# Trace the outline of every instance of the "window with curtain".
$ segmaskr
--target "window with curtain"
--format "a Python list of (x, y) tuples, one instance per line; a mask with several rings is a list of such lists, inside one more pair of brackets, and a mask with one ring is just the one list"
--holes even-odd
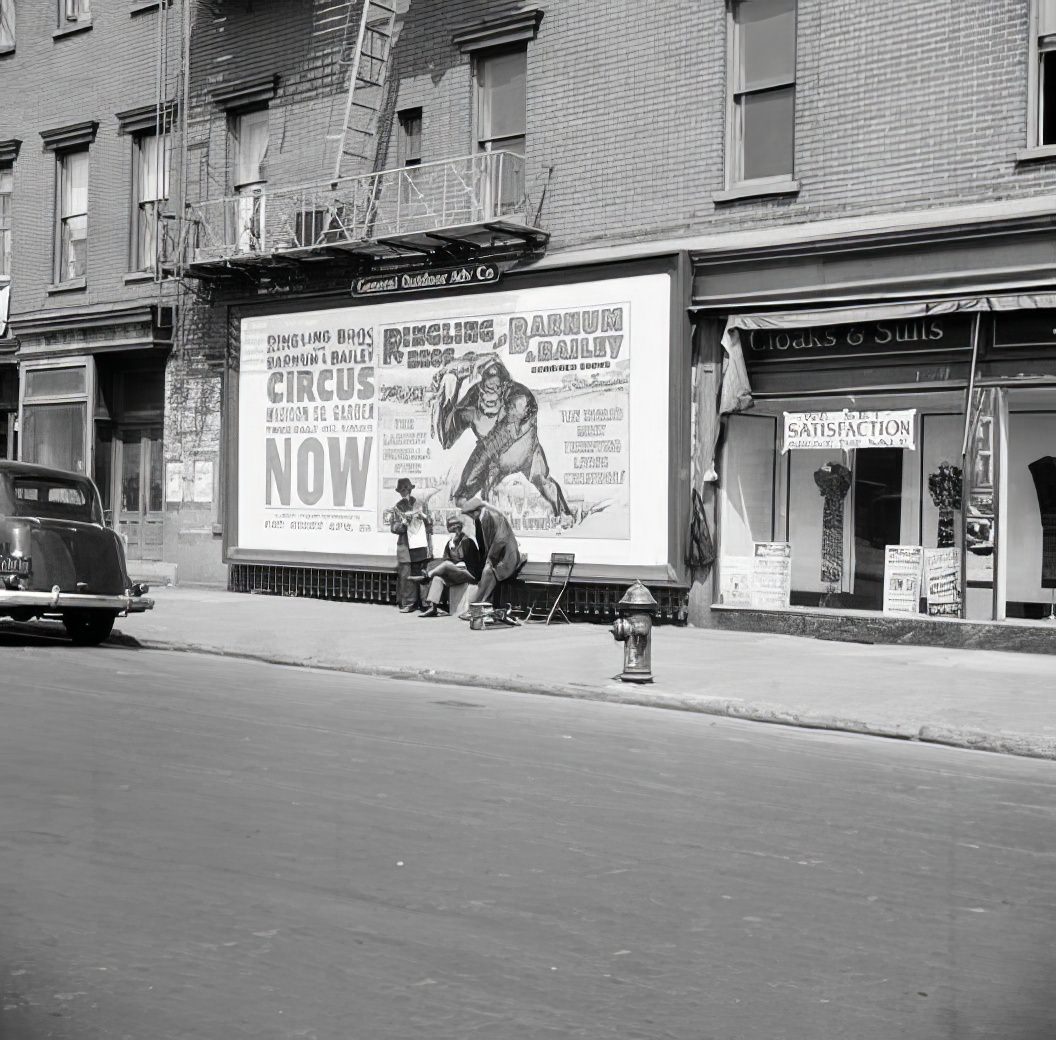
[(0, 0), (0, 53), (14, 50), (16, 41), (15, 22), (16, 13), (15, 8), (15, 0)]
[(527, 52), (525, 46), (516, 49), (483, 54), (476, 59), (476, 119), (478, 150), (482, 152), (501, 151), (511, 153), (517, 158), (505, 157), (500, 166), (491, 168), (491, 177), (495, 182), (492, 188), (498, 208), (496, 213), (484, 215), (500, 215), (520, 206), (524, 193), (524, 162), (526, 135), (526, 86)]
[(728, 180), (730, 184), (775, 178), (786, 179), (793, 176), (796, 66), (796, 0), (735, 0), (730, 9), (732, 44), (729, 71), (730, 116), (728, 138)]
[(238, 197), (233, 214), (234, 224), (234, 241), (240, 252), (254, 252), (263, 249), (264, 225), (264, 189), (266, 181), (266, 158), (269, 144), (268, 111), (264, 109), (240, 114), (233, 119), (232, 128), (234, 153), (233, 160), (233, 187)]
[(26, 405), (23, 410), (22, 453), (23, 461), (81, 473), (85, 472), (85, 448), (86, 404), (82, 402), (72, 402), (41, 405)]
[(88, 148), (61, 152), (58, 158), (59, 168), (59, 217), (56, 282), (64, 282), (83, 277), (86, 273), (88, 227)]
[(73, 23), (90, 20), (91, 16), (90, 0), (60, 0), (60, 22), (65, 23)]
[(1031, 143), (1039, 146), (1056, 145), (1056, 0), (1034, 0), (1032, 19), (1035, 28), (1032, 41), (1034, 53), (1032, 57), (1034, 87), (1032, 101), (1036, 114), (1031, 134)]
[(401, 167), (415, 167), (421, 164), (422, 146), (422, 111), (419, 107), (398, 113), (398, 119), (400, 130), (398, 152), (398, 162)]
[(0, 278), (10, 277), (11, 272), (12, 203), (13, 187), (13, 168), (10, 166), (0, 167)]
[(171, 154), (170, 134), (142, 133), (133, 138), (134, 203), (131, 269), (137, 271), (152, 271), (156, 269), (160, 213), (169, 195), (169, 174)]
[(253, 187), (262, 184), (266, 181), (265, 162), (269, 143), (268, 112), (266, 109), (247, 113), (237, 116), (234, 121), (234, 171), (233, 182), (236, 190)]

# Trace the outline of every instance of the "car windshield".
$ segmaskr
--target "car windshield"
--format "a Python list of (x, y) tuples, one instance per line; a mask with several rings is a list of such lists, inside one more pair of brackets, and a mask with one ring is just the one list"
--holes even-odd
[(92, 501), (84, 486), (72, 481), (67, 482), (57, 478), (20, 477), (13, 480), (13, 487), (16, 515), (23, 516), (93, 522), (97, 519), (93, 514)]

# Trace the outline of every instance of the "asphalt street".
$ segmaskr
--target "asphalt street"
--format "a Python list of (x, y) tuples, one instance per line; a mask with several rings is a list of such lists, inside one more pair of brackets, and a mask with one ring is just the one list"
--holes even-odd
[(768, 727), (678, 712), (375, 679), (192, 655), (109, 647), (91, 651), (6, 635), (0, 650), (0, 1040), (226, 1040), (237, 1037), (325, 1040), (537, 1040), (548, 1037), (617, 1040), (932, 1040), (1042, 1040), (1056, 1035), (1055, 764), (872, 738)]

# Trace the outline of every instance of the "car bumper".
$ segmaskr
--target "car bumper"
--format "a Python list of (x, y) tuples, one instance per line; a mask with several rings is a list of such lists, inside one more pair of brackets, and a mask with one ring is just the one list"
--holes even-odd
[(122, 613), (140, 613), (154, 608), (154, 601), (150, 597), (127, 595), (103, 595), (61, 592), (56, 585), (50, 592), (13, 590), (0, 588), (0, 613), (11, 608), (36, 608), (42, 611), (58, 611), (76, 609), (112, 610)]

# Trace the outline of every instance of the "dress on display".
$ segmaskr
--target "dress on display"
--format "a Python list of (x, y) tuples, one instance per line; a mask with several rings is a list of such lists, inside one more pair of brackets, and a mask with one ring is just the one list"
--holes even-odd
[(830, 585), (838, 585), (843, 581), (844, 501), (851, 485), (851, 470), (839, 463), (828, 463), (814, 472), (814, 478), (824, 502), (822, 524), (821, 580)]
[(928, 477), (928, 485), (932, 500), (939, 513), (937, 535), (937, 547), (942, 548), (952, 547), (956, 544), (954, 518), (955, 510), (961, 509), (962, 487), (962, 470), (948, 462), (941, 462), (937, 471)]
[(1044, 456), (1027, 465), (1035, 485), (1041, 517), (1042, 536), (1041, 587), (1050, 589), (1056, 588), (1056, 459), (1052, 456)]

